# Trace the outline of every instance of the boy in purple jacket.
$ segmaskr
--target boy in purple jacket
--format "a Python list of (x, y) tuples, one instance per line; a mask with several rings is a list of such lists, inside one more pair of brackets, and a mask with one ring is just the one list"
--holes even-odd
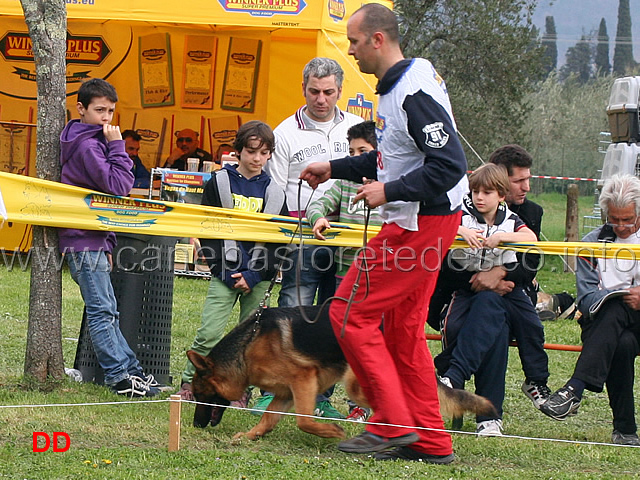
[[(112, 263), (111, 254), (117, 238), (113, 232), (91, 230), (59, 229), (59, 246), (68, 263), (72, 277), (79, 286), (84, 300), (89, 331), (97, 359), (104, 372), (104, 381), (115, 393), (132, 397), (151, 397), (161, 392), (152, 375), (145, 376), (136, 357), (120, 331), (117, 304), (110, 278)], [(114, 195), (128, 195), (133, 185), (132, 162), (125, 150), (125, 145), (118, 126), (110, 125), (118, 98), (114, 87), (104, 80), (95, 78), (82, 84), (78, 92), (77, 109), (81, 119), (68, 122), (61, 135), (61, 182)]]

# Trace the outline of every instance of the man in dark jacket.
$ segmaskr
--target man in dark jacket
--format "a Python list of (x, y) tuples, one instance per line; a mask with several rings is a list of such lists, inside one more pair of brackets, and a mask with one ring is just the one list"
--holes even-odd
[(134, 175), (134, 183), (133, 188), (140, 188), (147, 189), (150, 185), (150, 173), (144, 165), (138, 155), (140, 147), (141, 136), (135, 131), (130, 129), (122, 132), (122, 137), (125, 142), (125, 150), (133, 162), (132, 172)]
[(200, 148), (199, 147), (198, 133), (191, 129), (187, 128), (176, 132), (176, 147), (167, 159), (163, 167), (184, 171), (188, 168), (187, 160), (190, 158), (197, 158), (198, 162), (197, 171), (202, 171), (203, 161), (212, 161), (212, 157), (210, 153)]

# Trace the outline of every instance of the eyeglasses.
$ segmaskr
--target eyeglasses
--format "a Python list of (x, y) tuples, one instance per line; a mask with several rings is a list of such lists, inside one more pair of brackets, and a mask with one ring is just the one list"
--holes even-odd
[(177, 139), (177, 143), (184, 142), (188, 143), (192, 143), (193, 142), (193, 138), (189, 137), (178, 137)]
[(624, 224), (613, 222), (611, 222), (607, 217), (606, 225), (607, 225), (612, 228), (636, 228), (637, 226), (637, 215), (634, 220), (634, 223)]

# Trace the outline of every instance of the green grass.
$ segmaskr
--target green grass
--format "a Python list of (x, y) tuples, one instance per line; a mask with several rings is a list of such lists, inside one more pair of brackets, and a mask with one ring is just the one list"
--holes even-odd
[[(365, 456), (347, 455), (336, 450), (336, 440), (322, 439), (300, 432), (291, 418), (285, 418), (272, 434), (256, 442), (244, 441), (236, 444), (231, 441), (236, 432), (248, 430), (258, 419), (246, 412), (229, 410), (218, 427), (202, 429), (191, 428), (193, 405), (183, 405), (181, 447), (179, 452), (167, 453), (169, 406), (167, 402), (122, 402), (103, 387), (66, 381), (49, 393), (26, 389), (22, 377), (28, 316), (29, 273), (0, 267), (0, 350), (0, 406), (119, 402), (115, 405), (0, 408), (0, 478), (25, 479), (288, 479), (390, 479), (413, 478), (526, 479), (629, 478), (640, 475), (640, 454), (634, 449), (594, 445), (578, 445), (578, 441), (609, 442), (611, 432), (611, 416), (606, 394), (587, 393), (579, 415), (565, 422), (555, 422), (534, 409), (520, 391), (522, 373), (516, 349), (510, 351), (504, 421), (506, 433), (526, 437), (542, 437), (570, 441), (564, 443), (512, 438), (477, 439), (474, 435), (452, 434), (457, 461), (449, 466), (435, 466), (416, 463), (375, 462)], [(184, 364), (184, 354), (196, 332), (208, 281), (176, 278), (174, 293), (171, 364), (170, 369), (176, 385)], [(66, 366), (73, 364), (83, 305), (77, 287), (64, 271), (63, 348)], [(33, 431), (66, 431), (71, 439), (71, 448), (65, 453), (31, 453)], [(558, 388), (570, 376), (576, 359), (576, 353), (550, 351), (551, 387)], [(573, 320), (545, 323), (548, 343), (579, 344), (579, 328)], [(562, 217), (562, 197), (542, 195), (535, 199), (546, 208), (542, 231), (553, 231), (556, 217)], [(576, 289), (571, 275), (550, 269), (539, 275), (550, 285), (571, 291)], [(339, 387), (333, 403), (345, 412), (344, 391)], [(467, 415), (462, 429), (467, 433), (475, 431), (474, 419)], [(348, 435), (359, 434), (362, 426), (346, 424)], [(551, 240), (561, 239), (562, 230), (547, 234)], [(438, 342), (429, 342), (432, 353), (440, 350)]]

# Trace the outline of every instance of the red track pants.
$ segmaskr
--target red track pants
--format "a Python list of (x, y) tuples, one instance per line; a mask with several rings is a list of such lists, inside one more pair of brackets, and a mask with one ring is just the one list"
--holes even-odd
[[(460, 223), (460, 213), (446, 216), (418, 216), (419, 231), (409, 231), (394, 224), (385, 224), (379, 234), (368, 243), (366, 268), (360, 258), (352, 265), (336, 293), (339, 297), (348, 298), (360, 268), (369, 270), (368, 295), (361, 304), (367, 288), (365, 273), (361, 274), (355, 303), (351, 305), (344, 335), (340, 337), (347, 304), (342, 300), (333, 300), (329, 314), (333, 328), (343, 351), (374, 411), (371, 422), (442, 429), (444, 425), (440, 412), (433, 361), (427, 345), (424, 330), (430, 299), (434, 289), (442, 260), (454, 238)], [(367, 425), (367, 431), (386, 437), (395, 437), (414, 431), (420, 435), (420, 440), (410, 446), (413, 450), (435, 455), (447, 455), (453, 452), (449, 433), (379, 425)], [(379, 328), (384, 313), (384, 334)]]

